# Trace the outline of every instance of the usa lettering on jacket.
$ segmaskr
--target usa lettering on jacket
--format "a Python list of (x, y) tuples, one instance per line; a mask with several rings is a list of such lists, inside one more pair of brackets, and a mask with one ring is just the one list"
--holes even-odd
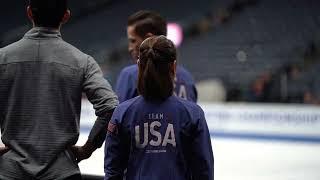
[(174, 82), (174, 87), (175, 91), (173, 92), (175, 96), (177, 96), (183, 99), (187, 100), (187, 91), (185, 85), (181, 84), (179, 84), (178, 85), (177, 80), (178, 82), (177, 77), (175, 77)]
[[(160, 121), (159, 120), (163, 119), (163, 114), (159, 113), (159, 114), (155, 113), (151, 113), (148, 115), (150, 119), (155, 120), (151, 122), (147, 122), (143, 124), (143, 133), (140, 133), (141, 129), (139, 125), (135, 126), (135, 137), (136, 147), (139, 148), (143, 148), (147, 146), (148, 144), (152, 146), (162, 146), (164, 147), (170, 144), (174, 147), (176, 147), (175, 133), (174, 131), (173, 124), (171, 123), (167, 123), (165, 134), (162, 134), (158, 131), (155, 129), (159, 129), (162, 125)], [(141, 134), (143, 134), (143, 142), (141, 142), (141, 137), (140, 139)], [(149, 134), (150, 136), (150, 142), (149, 139)]]

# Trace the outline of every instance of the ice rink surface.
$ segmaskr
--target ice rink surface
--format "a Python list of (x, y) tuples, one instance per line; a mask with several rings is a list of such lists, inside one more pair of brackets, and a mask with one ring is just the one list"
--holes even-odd
[[(287, 180), (320, 180), (320, 143), (291, 142), (279, 141), (235, 139), (227, 138), (221, 138), (217, 137), (212, 139), (213, 152), (215, 160), (214, 171), (216, 180)], [(91, 158), (80, 163), (79, 165), (81, 169), (82, 173), (94, 175), (104, 175), (103, 168), (104, 149), (100, 148), (93, 154)], [(86, 139), (85, 135), (80, 137), (79, 143), (84, 142)]]

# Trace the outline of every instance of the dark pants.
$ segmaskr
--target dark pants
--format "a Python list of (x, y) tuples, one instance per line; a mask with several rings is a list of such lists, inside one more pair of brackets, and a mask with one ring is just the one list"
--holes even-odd
[(79, 174), (75, 174), (77, 175), (73, 175), (64, 179), (65, 180), (82, 180), (81, 175)]

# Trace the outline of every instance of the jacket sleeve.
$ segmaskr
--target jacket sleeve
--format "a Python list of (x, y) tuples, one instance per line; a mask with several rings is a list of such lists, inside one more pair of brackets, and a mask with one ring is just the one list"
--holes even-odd
[(113, 91), (111, 86), (108, 81), (104, 78), (101, 70), (99, 66), (92, 57), (88, 56), (86, 68), (85, 66), (84, 71), (84, 75), (83, 90), (86, 94), (88, 99), (93, 105), (95, 112), (96, 116), (98, 116), (92, 129), (89, 135), (88, 140), (93, 143), (96, 148), (101, 147), (105, 139), (106, 133), (106, 127), (111, 117), (113, 111), (118, 104), (118, 100), (117, 97)]
[(110, 122), (109, 121), (108, 130), (105, 146), (104, 168), (105, 176), (104, 180), (122, 180), (124, 175), (124, 170), (125, 170), (127, 166), (130, 149), (130, 142), (124, 131), (121, 127), (121, 125), (117, 123), (116, 118), (117, 120), (118, 115), (117, 108)]
[(117, 97), (108, 81), (103, 77), (103, 74), (99, 66), (92, 57), (88, 56), (87, 63), (87, 64), (84, 70), (84, 75), (83, 90), (86, 94), (89, 101), (92, 103), (95, 110), (95, 114), (99, 117), (103, 116), (103, 115), (109, 111), (114, 109), (118, 104), (118, 100)]
[(192, 99), (193, 102), (197, 103), (198, 99), (198, 94), (197, 89), (194, 83), (192, 86), (192, 90), (193, 94)]
[(203, 111), (201, 109), (200, 112), (198, 120), (197, 118), (195, 125), (194, 123), (190, 129), (190, 138), (191, 140), (189, 144), (190, 147), (186, 149), (186, 156), (188, 165), (191, 171), (192, 179), (193, 180), (213, 180), (214, 178), (214, 161), (212, 149), (210, 136), (209, 132), (204, 115)]

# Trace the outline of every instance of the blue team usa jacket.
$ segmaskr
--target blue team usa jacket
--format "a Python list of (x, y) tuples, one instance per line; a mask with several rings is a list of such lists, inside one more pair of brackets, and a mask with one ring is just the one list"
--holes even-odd
[[(210, 137), (204, 114), (201, 108), (193, 102), (187, 101), (175, 96), (171, 96), (163, 103), (154, 103), (146, 102), (142, 96), (138, 96), (123, 103), (117, 107), (109, 124), (108, 129), (108, 134), (106, 139), (105, 154), (105, 180), (122, 180), (123, 176), (128, 180), (213, 180), (213, 166), (214, 162)], [(123, 174), (126, 168), (126, 175)]]
[[(119, 100), (120, 103), (132, 98), (138, 96), (137, 88), (138, 72), (138, 65), (134, 64), (126, 67), (121, 71), (119, 76), (117, 80), (115, 91), (118, 96)], [(190, 101), (197, 102), (197, 91), (195, 86), (194, 81), (191, 75), (186, 69), (181, 66), (177, 66), (176, 79), (175, 77), (174, 88), (174, 94), (182, 98)]]

